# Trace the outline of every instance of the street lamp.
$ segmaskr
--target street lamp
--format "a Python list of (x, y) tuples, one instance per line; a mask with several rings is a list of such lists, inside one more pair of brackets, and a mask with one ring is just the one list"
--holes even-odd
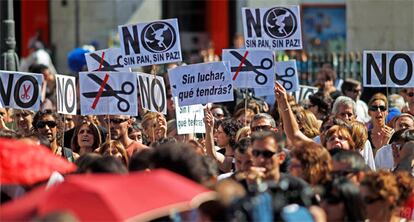
[(1, 54), (0, 59), (0, 70), (17, 71), (18, 69), (19, 59), (15, 51), (16, 44), (15, 37), (15, 24), (13, 16), (13, 0), (0, 0), (0, 21), (2, 22), (0, 26), (1, 30), (0, 31), (0, 50)]

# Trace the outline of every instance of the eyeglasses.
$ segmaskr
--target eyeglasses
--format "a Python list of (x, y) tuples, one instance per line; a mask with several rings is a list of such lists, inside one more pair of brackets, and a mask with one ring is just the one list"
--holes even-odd
[(260, 131), (268, 131), (272, 129), (272, 126), (268, 125), (264, 125), (260, 126), (257, 126), (251, 127), (251, 129), (253, 132)]
[(47, 125), (49, 128), (53, 128), (57, 126), (57, 123), (54, 121), (39, 121), (36, 125), (37, 128), (43, 128)]
[(382, 105), (378, 106), (373, 106), (375, 105), (371, 106), (370, 106), (369, 110), (371, 111), (375, 111), (373, 112), (380, 110), (382, 112), (386, 111), (387, 109), (387, 107)]
[(410, 92), (408, 93), (407, 94), (408, 97), (413, 97), (414, 96), (414, 92)]
[(113, 124), (120, 124), (128, 120), (129, 119), (108, 119), (110, 120), (106, 119), (105, 120), (107, 123), (108, 121)]
[(266, 159), (268, 159), (272, 157), (272, 156), (276, 154), (276, 152), (271, 151), (267, 150), (263, 150), (253, 149), (252, 151), (252, 155), (257, 158), (257, 157), (262, 156)]

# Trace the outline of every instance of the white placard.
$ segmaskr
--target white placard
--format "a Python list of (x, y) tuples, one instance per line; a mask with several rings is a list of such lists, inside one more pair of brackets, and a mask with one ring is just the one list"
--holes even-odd
[(277, 50), (296, 49), (302, 49), (301, 24), (301, 20), (299, 6), (278, 6), (271, 8), (242, 8), (242, 13), (244, 33), (245, 45), (247, 49), (252, 48), (257, 48)]
[(233, 87), (230, 73), (226, 66), (223, 62), (213, 62), (209, 63), (205, 63), (181, 66), (168, 70), (170, 83), (173, 96), (178, 97), (178, 102), (180, 106), (211, 103), (216, 102), (233, 101)]
[(180, 107), (178, 103), (178, 98), (174, 97), (175, 108), (176, 112), (177, 132), (180, 136), (182, 134), (205, 133), (205, 127), (203, 119), (204, 117), (204, 109), (202, 105), (196, 105), (182, 106)]
[[(287, 92), (294, 92), (299, 90), (299, 82), (297, 69), (296, 60), (291, 60), (287, 61), (277, 62), (275, 64), (276, 74), (275, 72), (275, 77), (280, 84), (285, 88)], [(273, 95), (274, 93), (274, 87), (273, 85), (270, 87), (262, 88), (258, 88), (254, 90), (255, 92), (255, 96), (262, 96)]]
[(316, 87), (301, 85), (299, 87), (299, 91), (296, 91), (291, 94), (295, 97), (296, 102), (299, 103), (300, 101), (308, 99), (310, 95), (312, 95), (316, 93), (319, 89)]
[(182, 61), (181, 49), (179, 32), (177, 19), (169, 19), (167, 20), (161, 20), (148, 23), (141, 23), (129, 25), (123, 25), (118, 27), (121, 47), (123, 54), (123, 60), (121, 64), (127, 67), (136, 67), (154, 64), (159, 64)]
[(394, 51), (364, 51), (363, 58), (363, 87), (414, 87), (414, 52)]
[[(137, 116), (137, 80), (136, 73), (108, 72), (82, 72), (79, 74), (80, 82), (80, 93), (81, 115), (104, 115), (108, 114), (115, 115), (128, 115)], [(99, 91), (102, 91), (101, 95), (98, 100), (97, 98)], [(106, 81), (106, 84), (102, 84)]]
[(128, 68), (124, 67), (122, 63), (123, 61), (122, 50), (119, 48), (110, 48), (102, 50), (87, 53), (85, 55), (86, 60), (87, 64), (88, 72), (101, 71), (124, 72), (131, 72), (130, 68)]
[(60, 75), (56, 74), (55, 77), (56, 77), (56, 81), (57, 107), (57, 112), (60, 113), (65, 114), (76, 115), (77, 107), (76, 85), (76, 78), (71, 76), (64, 75)]
[(268, 50), (237, 50), (229, 49), (227, 50), (223, 50), (222, 60), (230, 64), (230, 69), (232, 76), (233, 84), (235, 88), (269, 88), (273, 87), (274, 81), (274, 59), (273, 52)]
[(142, 107), (143, 108), (155, 112), (162, 112), (163, 114), (167, 114), (167, 107), (166, 90), (163, 77), (152, 75), (144, 73), (138, 73), (137, 76)]
[(38, 111), (40, 109), (41, 99), (41, 89), (43, 81), (43, 75), (41, 74), (19, 72), (15, 72), (7, 71), (0, 70), (0, 108), (14, 108), (18, 109)]

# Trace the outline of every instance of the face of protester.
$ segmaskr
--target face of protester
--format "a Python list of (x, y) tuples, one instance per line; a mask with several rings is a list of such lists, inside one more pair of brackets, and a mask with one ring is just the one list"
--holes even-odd
[(414, 112), (414, 88), (411, 88), (407, 89), (406, 97), (407, 101), (408, 104), (410, 109), (410, 113), (413, 114)]
[(111, 115), (109, 116), (110, 126), (110, 131), (111, 139), (116, 140), (118, 140), (123, 136), (128, 134), (128, 130), (129, 122), (128, 124), (129, 116), (121, 115)]
[(288, 168), (289, 172), (292, 176), (298, 177), (300, 178), (303, 174), (303, 170), (301, 162), (297, 158), (293, 157), (291, 160), (291, 161)]
[(316, 86), (317, 86), (322, 89), (326, 89), (333, 86), (333, 81), (331, 80), (327, 80), (325, 75), (323, 74), (318, 74), (316, 78)]
[(336, 117), (344, 121), (349, 123), (350, 122), (353, 120), (354, 120), (355, 116), (353, 109), (353, 107), (348, 105), (340, 105), (338, 108), (338, 114), (337, 112)]
[(390, 207), (391, 207), (389, 203), (377, 194), (373, 192), (371, 192), (369, 188), (363, 185), (360, 187), (361, 195), (361, 196), (365, 203), (366, 207), (367, 218), (371, 221), (383, 221), (386, 219), (384, 218), (379, 218), (377, 217), (382, 217), (383, 213), (378, 213), (380, 212), (389, 211)]
[(412, 128), (414, 127), (414, 123), (413, 119), (407, 116), (405, 116), (398, 118), (398, 119), (395, 123), (395, 131), (397, 131), (403, 129), (407, 129)]
[(106, 150), (105, 151), (103, 154), (103, 156), (112, 156), (122, 161), (123, 163), (123, 158), (122, 154), (118, 151), (118, 149), (114, 147), (111, 147)]
[(270, 120), (263, 118), (261, 118), (256, 120), (252, 122), (251, 123), (251, 130), (253, 134), (253, 132), (264, 131), (271, 130), (273, 129), (271, 125)]
[(38, 121), (37, 126), (36, 126), (39, 133), (46, 136), (51, 143), (55, 141), (56, 140), (57, 130), (57, 123), (55, 119), (52, 115), (45, 115)]
[(327, 137), (326, 148), (329, 150), (336, 148), (348, 150), (350, 149), (350, 146), (348, 141), (346, 137), (342, 135), (341, 134), (340, 132), (337, 132), (333, 133), (328, 139)]
[(350, 90), (346, 90), (345, 92), (345, 96), (347, 96), (351, 98), (355, 101), (357, 101), (358, 100), (360, 96), (362, 91), (362, 87), (360, 85), (355, 88)]
[[(79, 147), (84, 148), (90, 148), (93, 146), (94, 142), (94, 136), (92, 132), (87, 124), (83, 124), (78, 132), (77, 136), (77, 140)], [(94, 148), (96, 148), (95, 146)]]
[(75, 127), (75, 123), (73, 117), (73, 115), (65, 115), (64, 121), (65, 125), (65, 129), (67, 130), (71, 129)]
[(370, 115), (374, 125), (381, 126), (383, 126), (385, 123), (385, 119), (388, 113), (387, 108), (384, 101), (382, 100), (376, 100), (370, 105), (369, 110), (369, 115)]
[(167, 112), (169, 117), (174, 118), (175, 116), (175, 110), (174, 97), (173, 97), (170, 89), (168, 89), (167, 92)]
[(225, 133), (222, 127), (223, 126), (219, 126), (215, 133), (215, 137), (217, 144), (219, 147), (223, 148), (228, 145), (230, 141), (230, 137)]
[(285, 157), (283, 152), (277, 153), (277, 143), (272, 137), (268, 137), (262, 140), (255, 140), (252, 145), (253, 166), (260, 167), (265, 169), (265, 175), (273, 176), (279, 173), (279, 167), (281, 163), (283, 163)]
[(23, 131), (27, 132), (31, 129), (33, 120), (33, 116), (29, 113), (24, 112), (17, 110), (16, 110), (13, 115), (14, 122), (15, 122), (18, 128), (19, 129)]
[(140, 131), (135, 131), (128, 135), (130, 139), (131, 139), (142, 144), (143, 142), (142, 132)]
[(248, 151), (248, 149), (245, 153), (241, 153), (236, 150), (235, 155), (236, 162), (235, 165), (236, 171), (240, 172), (244, 172), (250, 169), (251, 166), (253, 165), (251, 152)]
[(212, 113), (216, 120), (220, 120), (224, 119), (225, 115), (224, 116), (224, 112), (222, 108), (215, 108), (211, 110)]

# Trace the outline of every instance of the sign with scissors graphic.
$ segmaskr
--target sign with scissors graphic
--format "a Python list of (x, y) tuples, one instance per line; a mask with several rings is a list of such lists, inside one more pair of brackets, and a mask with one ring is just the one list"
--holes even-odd
[(40, 109), (41, 95), (41, 88), (43, 80), (43, 75), (41, 74), (28, 73), (18, 72), (4, 71), (0, 70), (0, 107), (5, 108), (9, 107), (12, 108), (37, 111)]
[(126, 68), (121, 64), (123, 59), (122, 52), (123, 51), (119, 48), (107, 48), (109, 49), (105, 49), (88, 53), (85, 54), (86, 61), (87, 63), (87, 67), (89, 72), (100, 71), (124, 72), (131, 72), (130, 68)]
[(232, 74), (233, 84), (236, 88), (260, 88), (273, 87), (275, 69), (274, 71), (273, 52), (268, 50), (238, 50), (228, 49), (223, 51), (223, 61), (229, 62), (230, 66), (230, 70)]
[[(296, 62), (296, 60), (290, 60), (288, 61), (276, 62), (275, 65), (275, 71), (276, 69), (275, 75), (276, 81), (277, 81), (285, 88), (287, 92), (295, 92), (299, 90), (299, 83)], [(274, 93), (274, 85), (270, 86), (272, 87), (260, 88), (255, 89), (255, 96), (262, 96), (273, 95)]]
[(80, 91), (81, 115), (103, 115), (107, 114), (118, 115), (130, 115), (137, 116), (137, 81), (135, 73), (111, 72), (82, 72), (79, 74), (80, 80)]

